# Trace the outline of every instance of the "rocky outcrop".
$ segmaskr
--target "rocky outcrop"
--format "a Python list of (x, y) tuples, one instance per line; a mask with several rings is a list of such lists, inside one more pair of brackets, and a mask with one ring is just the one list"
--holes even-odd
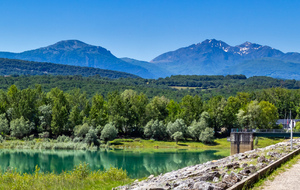
[[(217, 190), (227, 189), (261, 169), (266, 167), (270, 164), (291, 152), (289, 142), (282, 142), (275, 145), (259, 149), (252, 150), (244, 153), (237, 154), (218, 160), (216, 160), (193, 166), (186, 167), (179, 170), (170, 172), (156, 176), (151, 175), (146, 180), (140, 181), (136, 181), (132, 184), (124, 186), (118, 187), (115, 189), (124, 190), (165, 190), (169, 189), (182, 190), (186, 189)], [(294, 149), (300, 148), (300, 140), (294, 140), (295, 144)]]

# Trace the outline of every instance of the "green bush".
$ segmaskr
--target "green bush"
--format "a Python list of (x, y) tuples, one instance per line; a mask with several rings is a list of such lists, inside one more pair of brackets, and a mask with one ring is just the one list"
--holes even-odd
[(201, 132), (199, 139), (201, 142), (205, 143), (209, 143), (213, 142), (214, 138), (214, 130), (211, 128), (207, 127), (203, 132)]
[(166, 129), (164, 124), (163, 121), (155, 120), (156, 121), (152, 120), (146, 124), (144, 131), (145, 136), (150, 138), (160, 140), (165, 138), (166, 134)]
[(10, 123), (11, 132), (11, 136), (19, 138), (23, 138), (22, 137), (27, 135), (30, 134), (30, 133), (33, 128), (33, 127), (32, 123), (29, 123), (29, 121), (26, 121), (23, 116), (21, 118), (13, 120)]
[(90, 128), (90, 126), (86, 123), (82, 124), (84, 125), (79, 125), (75, 126), (74, 130), (74, 134), (76, 137), (80, 137), (84, 138), (87, 133), (89, 132)]
[(110, 123), (109, 123), (105, 125), (101, 133), (101, 140), (102, 140), (106, 141), (111, 140), (115, 138), (117, 136), (118, 132), (114, 124)]

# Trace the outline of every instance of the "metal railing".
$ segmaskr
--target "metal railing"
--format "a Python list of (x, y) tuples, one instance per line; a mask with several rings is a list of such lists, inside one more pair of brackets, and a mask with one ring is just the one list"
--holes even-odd
[[(236, 134), (236, 132), (251, 133), (289, 133), (291, 132), (290, 129), (255, 129), (239, 128), (241, 129), (237, 128), (233, 128), (232, 127), (231, 132), (235, 132)], [(298, 133), (296, 132), (300, 133), (300, 130), (293, 129), (293, 133)]]

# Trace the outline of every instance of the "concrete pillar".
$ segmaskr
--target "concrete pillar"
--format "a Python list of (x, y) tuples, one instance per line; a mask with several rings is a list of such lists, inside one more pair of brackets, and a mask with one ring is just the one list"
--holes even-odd
[(253, 133), (245, 132), (232, 132), (230, 136), (231, 146), (231, 155), (239, 153), (242, 153), (251, 150), (253, 150)]

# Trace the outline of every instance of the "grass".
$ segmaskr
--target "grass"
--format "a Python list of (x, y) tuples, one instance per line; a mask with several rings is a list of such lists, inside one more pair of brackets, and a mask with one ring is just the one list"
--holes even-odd
[(261, 179), (256, 183), (253, 185), (252, 189), (255, 190), (259, 190), (263, 188), (263, 186), (265, 186), (268, 181), (272, 181), (276, 178), (275, 177), (282, 173), (286, 171), (290, 168), (295, 164), (297, 163), (300, 158), (300, 154), (298, 155), (297, 155), (290, 160), (283, 164), (278, 168), (273, 171), (266, 177)]
[(256, 145), (254, 145), (254, 149), (257, 148), (264, 148), (264, 147), (279, 143), (280, 142), (284, 141), (286, 139), (278, 138), (272, 138), (258, 137), (258, 144)]
[(130, 141), (126, 140), (127, 141), (123, 141), (119, 139), (115, 139), (114, 141), (110, 141), (110, 144), (115, 148), (125, 148), (123, 147), (130, 148), (143, 148), (150, 149), (167, 148), (188, 149), (192, 148), (207, 149), (205, 150), (212, 149), (221, 149), (225, 148), (229, 149), (230, 147), (230, 142), (228, 142), (226, 138), (221, 138), (223, 139), (217, 139), (211, 144), (205, 144), (200, 142), (188, 141), (179, 141), (178, 145), (174, 142), (170, 141), (164, 141), (146, 140), (142, 139)]
[(28, 174), (26, 173), (22, 174), (15, 171), (7, 171), (0, 175), (0, 189), (13, 189), (32, 190), (55, 189), (53, 190), (60, 189), (70, 190), (77, 189), (111, 189), (115, 187), (133, 182), (133, 179), (129, 179), (126, 172), (121, 169), (111, 168), (106, 171), (90, 171), (88, 164), (84, 163), (75, 167), (72, 171), (66, 172), (59, 174), (49, 173), (45, 173), (39, 172), (38, 166), (33, 174)]

